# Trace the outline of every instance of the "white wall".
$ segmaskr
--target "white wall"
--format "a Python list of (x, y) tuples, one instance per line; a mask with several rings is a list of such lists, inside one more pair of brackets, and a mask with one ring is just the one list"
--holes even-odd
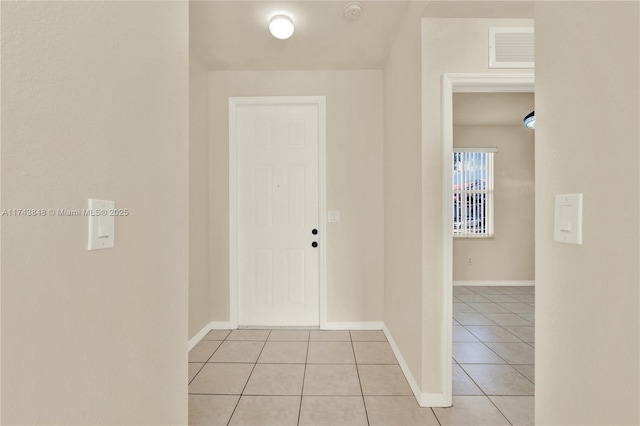
[(194, 52), (190, 50), (189, 83), (189, 119), (190, 123), (189, 146), (189, 338), (193, 337), (211, 321), (209, 261), (209, 115), (208, 70), (200, 59)]
[[(639, 47), (639, 8), (637, 2), (539, 2), (536, 6), (536, 327), (536, 423), (544, 425), (640, 424), (640, 355), (639, 192)], [(554, 194), (584, 193), (583, 245), (558, 244), (553, 241)]]
[(3, 209), (36, 208), (83, 209), (89, 197), (115, 200), (116, 207), (129, 209), (129, 216), (116, 218), (115, 249), (87, 252), (87, 217), (2, 217), (2, 424), (185, 424), (187, 420), (187, 382), (188, 162), (188, 4), (179, 2), (1, 2), (2, 53), (2, 186), (1, 201)]
[(340, 322), (383, 321), (383, 228), (382, 131), (383, 109), (382, 72), (378, 70), (363, 71), (213, 71), (209, 73), (210, 105), (210, 184), (212, 296), (213, 321), (229, 321), (228, 186), (228, 97), (244, 96), (325, 95), (327, 108), (327, 209), (341, 211), (341, 222), (327, 224), (327, 322)]

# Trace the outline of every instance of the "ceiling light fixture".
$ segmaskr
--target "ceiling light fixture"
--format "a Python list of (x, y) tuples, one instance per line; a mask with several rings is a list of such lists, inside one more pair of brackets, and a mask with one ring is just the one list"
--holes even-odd
[(278, 39), (288, 39), (293, 34), (294, 30), (294, 26), (291, 18), (285, 15), (276, 15), (271, 18), (269, 25), (269, 30), (274, 37)]
[(532, 112), (525, 116), (523, 121), (526, 128), (533, 129), (535, 129), (535, 121), (536, 123), (535, 115), (535, 111), (532, 111)]

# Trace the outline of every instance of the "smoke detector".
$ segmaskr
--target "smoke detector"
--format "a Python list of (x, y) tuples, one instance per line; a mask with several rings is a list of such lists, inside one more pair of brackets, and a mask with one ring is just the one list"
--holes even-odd
[(355, 21), (359, 18), (362, 13), (363, 8), (361, 2), (349, 2), (344, 8), (344, 18), (347, 20)]

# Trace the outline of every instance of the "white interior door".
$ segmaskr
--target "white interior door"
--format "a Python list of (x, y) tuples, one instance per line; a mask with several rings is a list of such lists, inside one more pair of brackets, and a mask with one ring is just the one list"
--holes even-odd
[(235, 139), (237, 156), (237, 256), (238, 320), (240, 326), (319, 326), (319, 250), (317, 245), (321, 243), (319, 229), (319, 113), (317, 104), (290, 104), (239, 104), (236, 109)]

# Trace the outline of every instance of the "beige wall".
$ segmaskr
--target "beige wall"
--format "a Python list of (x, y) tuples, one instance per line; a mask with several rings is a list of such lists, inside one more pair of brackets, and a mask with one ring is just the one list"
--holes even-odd
[(384, 73), (384, 282), (384, 321), (416, 381), (420, 384), (422, 372), (421, 301), (422, 296), (421, 235), (421, 163), (420, 159), (421, 145), (421, 51), (421, 18), (426, 3), (411, 3), (394, 41)]
[[(459, 93), (454, 95), (453, 106), (454, 120), (453, 147), (495, 147), (499, 150), (495, 155), (494, 237), (489, 239), (475, 239), (453, 238), (453, 281), (534, 281), (534, 222), (535, 204), (534, 181), (534, 131), (524, 128), (522, 118), (533, 109), (534, 95), (526, 93), (498, 94)], [(501, 103), (501, 107), (492, 107), (497, 103)]]
[(189, 339), (195, 335), (211, 321), (211, 311), (210, 300), (211, 296), (209, 270), (209, 118), (208, 70), (195, 53), (190, 50), (189, 85), (189, 118), (190, 122), (189, 147)]
[[(533, 26), (532, 20), (522, 19), (460, 19), (424, 18), (422, 30), (422, 91), (423, 95), (422, 114), (423, 119), (422, 160), (422, 224), (423, 306), (423, 392), (438, 394), (442, 393), (444, 379), (441, 373), (444, 320), (443, 312), (444, 288), (442, 238), (442, 192), (441, 85), (443, 73), (484, 73), (531, 72), (531, 70), (488, 70), (488, 29), (492, 26)], [(420, 155), (417, 150), (413, 155)]]
[(382, 71), (280, 71), (258, 72), (213, 71), (209, 73), (210, 103), (210, 169), (212, 300), (213, 321), (229, 321), (228, 231), (228, 97), (243, 96), (325, 95), (327, 108), (327, 209), (341, 211), (341, 222), (327, 224), (327, 322), (383, 321), (383, 231), (382, 128), (383, 110)]
[(1, 2), (2, 12), (2, 191), (2, 208), (84, 209), (89, 197), (115, 200), (116, 207), (129, 209), (129, 216), (116, 218), (115, 249), (87, 251), (87, 219), (83, 217), (2, 217), (2, 424), (185, 424), (187, 420), (187, 394), (188, 148), (188, 4), (175, 2)]
[[(640, 424), (639, 323), (639, 152), (639, 74), (639, 8), (637, 2), (608, 2), (538, 2), (536, 8), (536, 284), (536, 423), (545, 425)], [(584, 194), (583, 245), (560, 244), (553, 241), (554, 195), (575, 192)]]

